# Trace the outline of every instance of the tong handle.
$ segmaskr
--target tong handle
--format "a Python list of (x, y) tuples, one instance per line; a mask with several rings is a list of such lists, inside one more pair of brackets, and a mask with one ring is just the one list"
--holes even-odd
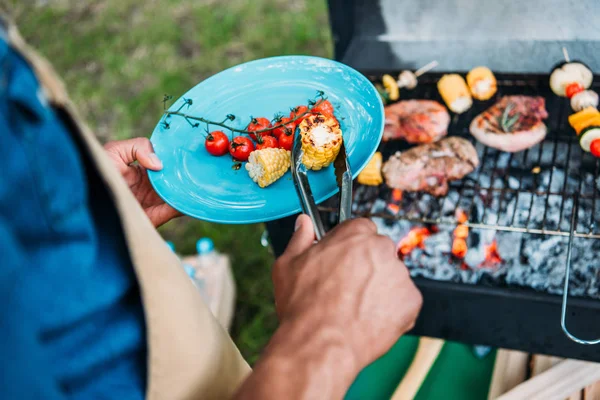
[(339, 216), (339, 223), (343, 222), (351, 217), (352, 205), (352, 175), (348, 166), (347, 170), (343, 173), (342, 178), (342, 183), (340, 191)]
[(308, 180), (306, 168), (302, 165), (297, 169), (293, 169), (295, 187), (304, 213), (308, 215), (312, 220), (317, 241), (320, 241), (325, 235), (325, 230), (315, 201)]

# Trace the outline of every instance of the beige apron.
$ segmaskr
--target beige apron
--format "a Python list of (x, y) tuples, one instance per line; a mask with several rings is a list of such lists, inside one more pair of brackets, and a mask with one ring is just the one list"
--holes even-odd
[(13, 48), (22, 53), (32, 66), (50, 102), (57, 108), (63, 110), (89, 150), (97, 169), (113, 198), (119, 213), (132, 261), (141, 290), (147, 329), (148, 353), (148, 374), (147, 399), (226, 399), (231, 397), (236, 389), (251, 370), (228, 335), (213, 316), (188, 278), (176, 257), (169, 249), (141, 208), (124, 181), (89, 128), (81, 121), (67, 95), (62, 82), (57, 76), (49, 63), (26, 45), (13, 24), (6, 23), (9, 42)]

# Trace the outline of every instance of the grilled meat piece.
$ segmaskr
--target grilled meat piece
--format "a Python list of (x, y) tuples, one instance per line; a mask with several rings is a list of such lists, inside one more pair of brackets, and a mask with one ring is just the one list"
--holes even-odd
[(471, 143), (463, 138), (455, 137), (449, 137), (438, 142), (415, 147), (403, 153), (397, 153), (386, 162), (383, 168), (383, 172), (388, 186), (405, 191), (424, 191), (435, 196), (442, 196), (447, 194), (449, 181), (460, 179), (474, 170), (479, 164), (477, 152)]
[(546, 137), (547, 129), (542, 120), (548, 116), (545, 106), (545, 101), (543, 97), (535, 97), (519, 95), (515, 96), (504, 96), (494, 105), (476, 117), (470, 125), (470, 133), (483, 144), (508, 152), (517, 152), (529, 148), (542, 141)]
[(395, 139), (403, 139), (410, 143), (415, 143), (419, 144), (435, 142), (445, 136), (450, 122), (450, 117), (445, 107), (436, 101), (428, 100), (405, 100), (385, 107), (385, 119), (384, 140)]

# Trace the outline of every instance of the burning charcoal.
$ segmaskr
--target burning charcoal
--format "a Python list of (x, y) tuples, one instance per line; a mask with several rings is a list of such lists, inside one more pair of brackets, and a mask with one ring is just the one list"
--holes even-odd
[(508, 179), (508, 187), (511, 189), (517, 190), (519, 187), (519, 180), (516, 178), (512, 176), (511, 175)]
[(496, 235), (497, 245), (497, 250), (498, 254), (503, 260), (507, 261), (519, 258), (520, 251), (520, 247), (522, 239), (522, 234), (515, 232), (500, 232)]

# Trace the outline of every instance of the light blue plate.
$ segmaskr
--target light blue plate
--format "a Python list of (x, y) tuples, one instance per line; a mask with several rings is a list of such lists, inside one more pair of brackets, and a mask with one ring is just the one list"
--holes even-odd
[[(289, 115), (289, 109), (314, 98), (319, 90), (323, 91), (336, 109), (335, 114), (340, 122), (349, 160), (354, 177), (363, 169), (376, 150), (381, 139), (384, 125), (383, 105), (375, 88), (362, 74), (340, 63), (322, 58), (302, 56), (287, 56), (256, 60), (226, 70), (200, 83), (171, 105), (170, 110), (178, 110), (189, 98), (193, 104), (184, 106), (182, 112), (220, 122), (230, 113), (237, 117), (230, 125), (242, 129), (250, 122), (250, 116), (272, 118), (278, 111)], [(165, 166), (160, 172), (149, 172), (150, 180), (157, 193), (170, 205), (184, 214), (203, 220), (221, 223), (235, 224), (264, 222), (299, 213), (301, 209), (290, 172), (273, 184), (262, 189), (250, 179), (245, 168), (233, 170), (231, 156), (213, 157), (204, 149), (205, 125), (194, 128), (186, 119), (172, 115), (168, 120), (170, 126), (166, 130), (162, 118), (154, 130), (151, 139), (156, 153)], [(308, 173), (311, 187), (318, 204), (338, 192), (332, 167), (321, 171)], [(213, 126), (211, 130), (221, 129)]]

